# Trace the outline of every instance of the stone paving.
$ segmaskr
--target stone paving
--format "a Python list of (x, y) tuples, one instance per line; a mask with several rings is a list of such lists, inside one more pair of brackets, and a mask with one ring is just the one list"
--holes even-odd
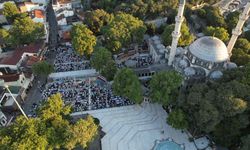
[(73, 113), (72, 116), (77, 117), (84, 114), (89, 114), (99, 119), (100, 121), (100, 126), (102, 126), (102, 130), (107, 134), (101, 139), (102, 146), (102, 150), (151, 150), (154, 145), (156, 140), (168, 139), (169, 138), (173, 139), (176, 143), (184, 145), (186, 150), (197, 150), (194, 143), (188, 141), (188, 135), (184, 132), (177, 130), (166, 124), (166, 120), (167, 114), (163, 109), (161, 105), (157, 104), (144, 103), (141, 105), (136, 105), (113, 108), (98, 110), (82, 112)]

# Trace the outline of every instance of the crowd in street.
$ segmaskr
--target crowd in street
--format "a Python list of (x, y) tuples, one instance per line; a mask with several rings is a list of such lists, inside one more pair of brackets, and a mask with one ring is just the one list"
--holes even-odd
[(99, 109), (111, 107), (114, 107), (130, 105), (133, 104), (127, 99), (114, 95), (111, 89), (106, 83), (101, 85), (99, 80), (92, 81), (80, 79), (59, 79), (47, 84), (47, 85), (42, 95), (43, 99), (47, 99), (49, 96), (57, 93), (61, 93), (63, 99), (65, 104), (69, 104), (73, 106), (75, 112), (79, 111)]
[(88, 69), (90, 69), (90, 62), (83, 56), (78, 55), (73, 49), (71, 46), (61, 46), (56, 49), (56, 54), (57, 52), (56, 58), (54, 64), (54, 68), (55, 72), (59, 72), (74, 71)]

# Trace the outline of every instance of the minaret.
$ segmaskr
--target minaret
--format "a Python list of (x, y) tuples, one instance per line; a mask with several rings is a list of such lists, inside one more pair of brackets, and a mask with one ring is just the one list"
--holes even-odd
[(173, 64), (172, 63), (174, 59), (176, 54), (176, 50), (178, 43), (179, 37), (180, 39), (181, 34), (180, 29), (181, 31), (182, 22), (184, 21), (184, 17), (183, 16), (186, 0), (180, 0), (179, 4), (178, 13), (178, 14), (175, 19), (176, 23), (175, 25), (175, 29), (172, 34), (172, 43), (170, 52), (169, 57), (168, 64), (169, 66)]
[(249, 17), (250, 9), (250, 3), (248, 2), (242, 14), (240, 15), (238, 23), (235, 29), (233, 29), (232, 34), (232, 36), (229, 42), (227, 47), (229, 55), (231, 56), (232, 54), (232, 50), (236, 42), (239, 35), (241, 35), (243, 26), (245, 22)]

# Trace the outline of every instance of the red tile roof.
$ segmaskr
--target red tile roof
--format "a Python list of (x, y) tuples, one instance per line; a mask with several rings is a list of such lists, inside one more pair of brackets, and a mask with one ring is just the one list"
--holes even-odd
[(34, 9), (34, 16), (37, 18), (44, 18), (44, 14), (42, 10), (40, 10), (36, 9), (35, 11)]
[(25, 46), (18, 48), (12, 53), (6, 57), (0, 59), (0, 64), (12, 65), (16, 65), (20, 60), (21, 59), (23, 54), (26, 53), (34, 53), (34, 54), (38, 53), (41, 48), (42, 48), (43, 44), (44, 43), (40, 43), (36, 44), (31, 44), (27, 46)]
[(0, 79), (2, 79), (6, 82), (11, 82), (19, 80), (19, 75), (21, 74), (4, 74), (6, 75), (2, 75), (1, 74)]

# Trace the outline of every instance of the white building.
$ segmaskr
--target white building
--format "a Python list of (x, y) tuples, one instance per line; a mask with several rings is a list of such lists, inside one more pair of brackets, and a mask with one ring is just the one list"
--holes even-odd
[(150, 54), (151, 56), (152, 54), (152, 57), (155, 63), (159, 63), (161, 59), (162, 61), (164, 58), (165, 53), (166, 51), (166, 47), (163, 45), (159, 36), (155, 36), (153, 37), (149, 39), (148, 38), (148, 43)]

